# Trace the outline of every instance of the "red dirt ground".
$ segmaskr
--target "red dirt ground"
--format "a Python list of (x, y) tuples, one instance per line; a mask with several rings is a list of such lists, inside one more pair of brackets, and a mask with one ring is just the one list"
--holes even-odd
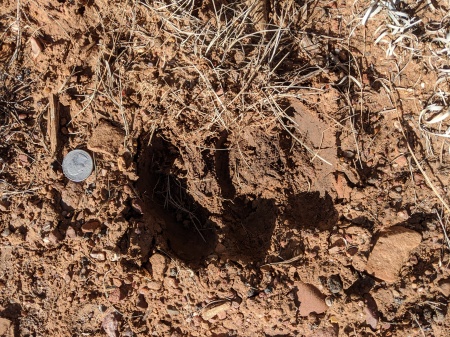
[[(222, 1), (174, 2), (82, 0), (3, 1), (0, 10), (0, 234), (0, 336), (306, 336), (310, 337), (365, 336), (449, 336), (450, 246), (446, 237), (449, 159), (447, 141), (420, 129), (419, 113), (441, 93), (448, 93), (448, 56), (437, 54), (444, 43), (434, 40), (449, 28), (448, 3), (400, 1), (396, 10), (422, 20), (416, 27), (397, 33), (388, 30), (388, 8), (372, 16), (365, 25), (360, 23), (370, 5), (370, 1), (261, 1), (248, 12), (249, 3)], [(61, 166), (63, 157), (74, 148), (86, 149), (93, 157), (96, 169), (86, 181), (77, 184), (64, 177)], [(393, 54), (388, 54), (386, 40), (397, 43)], [(374, 43), (383, 31), (391, 32), (384, 38)], [(438, 127), (446, 131), (445, 121)]]

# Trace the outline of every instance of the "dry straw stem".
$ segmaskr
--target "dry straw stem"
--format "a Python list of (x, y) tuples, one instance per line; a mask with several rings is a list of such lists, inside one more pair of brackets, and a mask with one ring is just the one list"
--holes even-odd
[(435, 212), (438, 218), (440, 224), (443, 231), (444, 236), (448, 247), (450, 250), (450, 240), (447, 234), (447, 232), (441, 216), (437, 210), (435, 210)]
[[(276, 120), (279, 125), (290, 133), (294, 140), (307, 150), (314, 158), (318, 158), (327, 164), (331, 164), (299, 139), (298, 128), (285, 110), (279, 107), (290, 97), (301, 95), (300, 91), (305, 92), (305, 88), (298, 84), (320, 74), (324, 70), (311, 68), (311, 74), (299, 73), (295, 76), (279, 71), (292, 52), (294, 46), (300, 43), (298, 32), (294, 32), (290, 26), (300, 11), (297, 5), (292, 4), (275, 15), (274, 20), (264, 25), (255, 25), (253, 12), (259, 5), (255, 0), (250, 7), (237, 3), (226, 5), (213, 2), (213, 17), (206, 23), (192, 15), (192, 2), (181, 2), (170, 4), (157, 1), (153, 2), (146, 1), (139, 3), (162, 21), (161, 36), (170, 40), (174, 40), (183, 48), (178, 51), (181, 56), (167, 61), (161, 54), (164, 72), (175, 73), (179, 69), (193, 70), (199, 79), (198, 84), (203, 89), (197, 95), (193, 103), (186, 101), (181, 92), (167, 90), (161, 99), (168, 113), (172, 112), (178, 119), (183, 112), (195, 113), (199, 131), (223, 129), (236, 133), (243, 129), (242, 121), (251, 121), (253, 116), (264, 116), (269, 121)], [(235, 54), (244, 56), (239, 64), (232, 61)], [(238, 90), (223, 90), (228, 86)]]
[[(412, 149), (408, 139), (402, 125), (402, 119), (399, 111), (402, 108), (398, 105), (396, 99), (392, 100), (392, 101), (396, 109), (397, 115), (397, 119), (399, 123), (400, 129), (408, 148), (408, 150), (417, 166), (424, 177), (428, 185), (436, 196), (440, 201), (445, 208), (450, 215), (450, 208), (448, 204), (440, 194), (423, 168)], [(390, 92), (393, 92), (392, 82), (389, 82), (390, 88)]]

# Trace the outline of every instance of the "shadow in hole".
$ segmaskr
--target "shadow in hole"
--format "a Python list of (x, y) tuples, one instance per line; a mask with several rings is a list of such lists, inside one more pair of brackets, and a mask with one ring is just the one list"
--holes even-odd
[(0, 312), (0, 316), (1, 318), (5, 318), (11, 320), (13, 325), (14, 336), (19, 336), (19, 325), (20, 319), (22, 316), (22, 308), (20, 304), (16, 303), (10, 303), (5, 306), (3, 310), (3, 311)]
[(230, 171), (229, 158), (229, 150), (226, 145), (228, 141), (228, 134), (225, 130), (220, 136), (220, 137), (216, 144), (215, 159), (215, 170), (217, 178), (217, 181), (221, 189), (222, 197), (226, 199), (230, 199), (235, 198), (236, 190), (233, 184)]
[(266, 253), (270, 246), (272, 236), (275, 226), (278, 211), (274, 199), (258, 199), (247, 196), (237, 198), (233, 201), (225, 201), (223, 220), (224, 225), (223, 232), (224, 236), (223, 245), (225, 246), (224, 253), (231, 259), (247, 263), (264, 261)]
[(327, 230), (332, 228), (337, 223), (338, 215), (333, 203), (332, 197), (327, 193), (322, 197), (319, 192), (304, 192), (299, 194), (291, 196), (288, 199), (290, 209), (286, 213), (286, 217), (290, 220), (291, 226), (307, 229), (312, 229)]
[(375, 279), (363, 273), (357, 272), (354, 268), (350, 268), (358, 275), (358, 279), (348, 288), (344, 291), (347, 296), (349, 296), (353, 294), (360, 295), (367, 293), (369, 293), (372, 288), (374, 287), (375, 283)]
[(403, 222), (396, 225), (401, 225), (417, 231), (422, 232), (430, 228), (427, 227), (433, 223), (433, 222), (437, 220), (437, 215), (434, 213), (426, 213), (421, 212), (417, 213), (413, 213), (405, 222)]
[[(277, 233), (277, 242), (284, 243), (278, 247), (277, 256), (270, 257), (269, 262), (277, 262), (281, 259), (286, 260), (304, 255), (306, 249), (305, 240), (302, 234), (303, 231), (309, 232), (329, 230), (338, 223), (338, 214), (334, 206), (331, 196), (327, 193), (321, 197), (320, 192), (304, 192), (296, 195), (292, 195), (288, 196), (288, 201), (280, 221), (283, 225)], [(321, 249), (319, 246), (310, 247), (311, 252), (317, 252)]]
[(198, 268), (206, 257), (212, 253), (217, 243), (216, 226), (209, 218), (209, 212), (196, 202), (192, 196), (187, 192), (186, 182), (178, 177), (183, 176), (183, 172), (177, 172), (173, 164), (179, 154), (176, 148), (156, 134), (148, 147), (148, 139), (141, 139), (141, 149), (138, 161), (138, 175), (137, 188), (141, 195), (144, 202), (144, 220), (148, 226), (153, 226), (150, 217), (146, 220), (145, 213), (162, 220), (163, 226), (161, 233), (163, 239), (160, 243), (166, 246), (161, 248), (166, 249), (187, 264), (192, 268)]
[[(200, 267), (206, 257), (215, 251), (222, 256), (232, 260), (247, 263), (259, 263), (265, 261), (271, 242), (279, 211), (274, 199), (258, 198), (252, 195), (237, 196), (229, 171), (229, 154), (226, 150), (227, 134), (222, 134), (216, 142), (216, 151), (213, 165), (222, 193), (222, 214), (213, 214), (220, 219), (220, 233), (216, 232), (217, 225), (212, 220), (211, 214), (204, 208), (188, 193), (186, 181), (181, 178), (187, 174), (174, 161), (181, 157), (177, 149), (159, 135), (155, 135), (150, 143), (145, 137), (141, 138), (138, 161), (138, 172), (139, 178), (136, 185), (143, 201), (143, 222), (150, 232), (155, 233), (156, 241), (137, 242), (138, 246), (146, 245), (151, 246), (159, 245), (161, 249), (166, 250), (193, 268)], [(338, 218), (331, 196), (327, 194), (321, 196), (319, 192), (307, 192), (289, 197), (290, 208), (285, 215), (290, 221), (291, 226), (307, 229), (325, 230), (334, 226)], [(155, 223), (155, 219), (161, 219), (161, 230)], [(221, 238), (221, 244), (217, 245), (219, 233)], [(141, 247), (142, 251), (149, 251), (148, 247)], [(302, 243), (298, 241), (297, 248)]]

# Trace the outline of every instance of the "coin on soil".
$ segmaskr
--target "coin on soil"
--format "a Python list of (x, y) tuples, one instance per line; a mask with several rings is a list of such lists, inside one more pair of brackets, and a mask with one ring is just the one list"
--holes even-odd
[(84, 180), (89, 177), (92, 172), (93, 168), (93, 162), (91, 156), (85, 151), (76, 149), (72, 151), (67, 154), (63, 160), (62, 166), (64, 175), (69, 179), (75, 182), (80, 182)]

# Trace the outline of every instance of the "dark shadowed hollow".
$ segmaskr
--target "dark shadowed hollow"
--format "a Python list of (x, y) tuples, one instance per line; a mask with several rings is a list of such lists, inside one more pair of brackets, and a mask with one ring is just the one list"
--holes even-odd
[[(170, 254), (193, 268), (202, 266), (205, 258), (215, 252), (229, 259), (246, 263), (263, 263), (269, 250), (278, 219), (290, 219), (289, 223), (300, 228), (316, 228), (320, 230), (329, 229), (337, 222), (337, 214), (330, 195), (321, 196), (318, 192), (305, 192), (285, 198), (291, 207), (282, 215), (275, 199), (261, 198), (254, 195), (236, 195), (236, 191), (229, 173), (229, 160), (225, 151), (216, 151), (215, 160), (215, 176), (221, 189), (221, 195), (214, 195), (210, 197), (222, 199), (220, 214), (213, 214), (194, 199), (187, 189), (186, 173), (175, 167), (174, 163), (180, 156), (178, 149), (159, 135), (154, 135), (150, 142), (145, 137), (141, 139), (138, 163), (138, 175), (137, 188), (144, 203), (144, 211), (161, 220), (163, 224), (157, 243)], [(226, 135), (222, 135), (218, 140), (216, 149), (223, 150)], [(147, 220), (147, 226), (152, 226), (151, 220)]]

